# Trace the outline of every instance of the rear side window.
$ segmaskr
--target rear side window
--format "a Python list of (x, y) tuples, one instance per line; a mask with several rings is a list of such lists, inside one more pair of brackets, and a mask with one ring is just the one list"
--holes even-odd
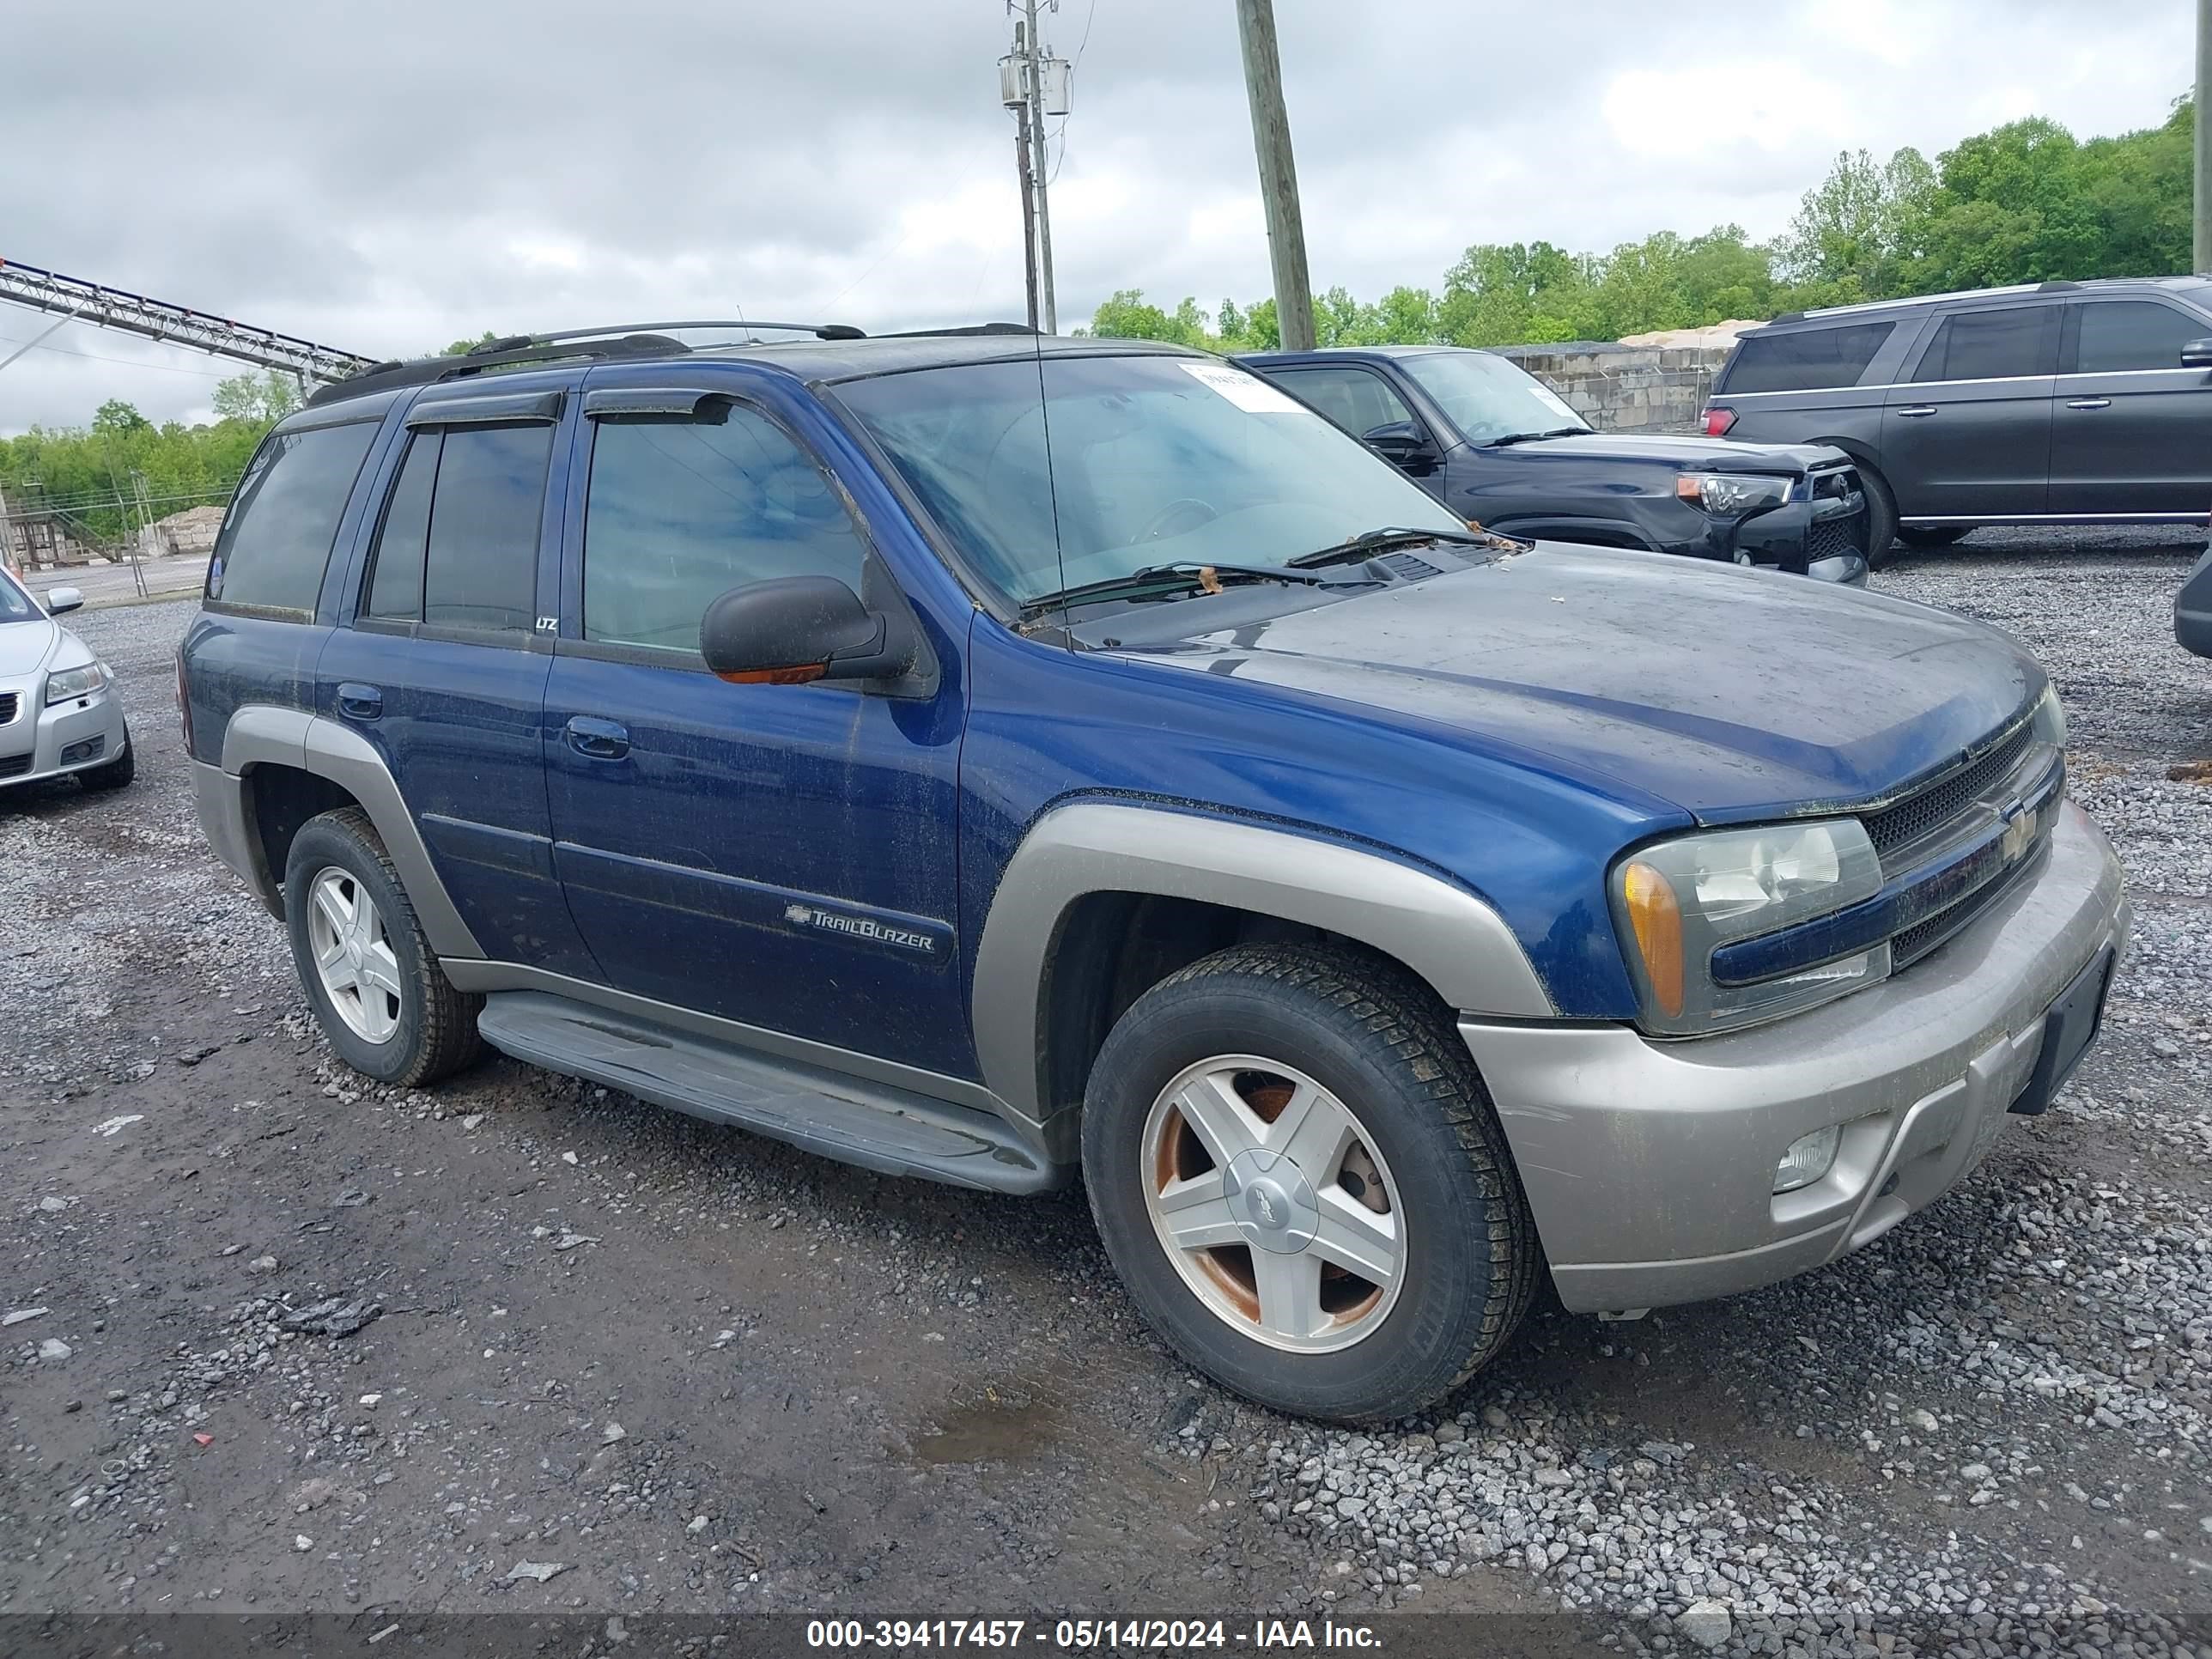
[(380, 423), (366, 421), (276, 434), (263, 444), (249, 464), (231, 512), (218, 538), (206, 583), (206, 598), (223, 604), (313, 614), (340, 519)]
[(536, 573), (544, 493), (555, 427), (548, 422), (424, 429), (415, 432), (385, 508), (362, 615), (389, 622), (418, 622), (428, 628), (527, 634), (534, 624)]
[(1328, 367), (1278, 370), (1272, 377), (1314, 405), (1336, 424), (1357, 437), (1383, 425), (1413, 421), (1413, 413), (1400, 397), (1378, 374), (1359, 368)]
[(773, 577), (829, 575), (860, 590), (864, 545), (840, 497), (807, 454), (776, 424), (744, 406), (716, 404), (712, 418), (677, 420), (602, 419), (596, 423), (587, 497), (584, 567), (584, 635), (589, 640), (697, 652), (703, 615), (712, 600), (735, 586)]
[(2075, 372), (2087, 373), (2180, 368), (2180, 349), (2190, 340), (2212, 336), (2212, 325), (2186, 315), (2161, 304), (2145, 301), (2106, 301), (2080, 305)]
[(1778, 332), (1760, 331), (1741, 338), (1724, 382), (1729, 393), (1849, 387), (1856, 384), (1897, 326), (1894, 320)]
[(1915, 382), (1954, 381), (2049, 374), (2055, 368), (2058, 308), (2046, 306), (1956, 312), (1942, 320), (1912, 378)]

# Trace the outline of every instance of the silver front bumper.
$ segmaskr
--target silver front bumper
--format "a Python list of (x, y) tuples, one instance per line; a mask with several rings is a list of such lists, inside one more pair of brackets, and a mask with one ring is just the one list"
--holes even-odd
[[(1575, 1311), (1635, 1309), (1702, 1299), (1765, 1285), (1822, 1264), (1869, 1242), (1946, 1191), (1984, 1157), (2037, 1061), (2046, 1010), (2090, 961), (2128, 936), (2121, 870), (2103, 834), (2073, 805), (2065, 805), (2042, 867), (1957, 938), (1893, 980), (1806, 1014), (1733, 1036), (1656, 1043), (1624, 1025), (1508, 1024), (1467, 1018), (1459, 1027), (1486, 1079), (1515, 1157), (1563, 1303)], [(1834, 1168), (1810, 1187), (1778, 1197), (1771, 1191), (1776, 1163), (1796, 1139), (1837, 1123), (1846, 1125)]]
[[(112, 762), (125, 751), (127, 742), (123, 711), (111, 685), (83, 698), (72, 698), (51, 706), (44, 704), (45, 676), (41, 674), (0, 683), (0, 692), (14, 692), (18, 698), (16, 716), (0, 725), (0, 788), (68, 775)], [(60, 759), (64, 750), (94, 737), (106, 739), (98, 754), (64, 766)]]

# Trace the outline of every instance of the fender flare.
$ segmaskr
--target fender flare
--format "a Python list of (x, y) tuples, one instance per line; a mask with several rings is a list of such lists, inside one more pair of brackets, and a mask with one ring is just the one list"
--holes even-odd
[(1402, 962), (1435, 989), (1449, 1008), (1504, 1018), (1555, 1018), (1557, 1012), (1518, 939), (1492, 906), (1462, 887), (1378, 851), (1273, 826), (1206, 815), (1197, 811), (1090, 800), (1050, 809), (1035, 822), (1006, 866), (975, 950), (970, 1015), (983, 1083), (1034, 1130), (1066, 1103), (1045, 1099), (1043, 992), (1050, 958), (1069, 908), (1089, 893), (1116, 891), (1197, 899), (1322, 928), (1364, 943)]
[[(441, 957), (482, 959), (485, 953), (452, 902), (384, 757), (364, 738), (342, 725), (295, 708), (248, 703), (234, 710), (224, 732), (221, 770), (244, 791), (250, 790), (252, 771), (261, 764), (284, 766), (328, 780), (346, 791), (371, 817), (433, 951)], [(263, 861), (258, 833), (248, 837), (257, 866)], [(264, 872), (272, 889), (281, 890), (283, 872)], [(248, 799), (246, 822), (254, 823)]]

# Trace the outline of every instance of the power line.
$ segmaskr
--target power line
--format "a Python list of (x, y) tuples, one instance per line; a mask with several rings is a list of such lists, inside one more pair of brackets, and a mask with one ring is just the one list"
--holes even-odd
[[(155, 362), (148, 360), (129, 359), (80, 351), (57, 345), (47, 344), (42, 340), (33, 340), (27, 343), (38, 349), (97, 362), (216, 379), (226, 378), (222, 371)], [(0, 336), (0, 342), (10, 343), (27, 343), (19, 337)]]

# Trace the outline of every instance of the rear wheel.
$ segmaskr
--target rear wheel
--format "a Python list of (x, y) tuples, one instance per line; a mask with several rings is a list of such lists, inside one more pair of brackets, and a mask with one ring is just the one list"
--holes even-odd
[(1346, 1421), (1382, 1421), (1425, 1409), (1498, 1353), (1525, 1313), (1540, 1257), (1525, 1200), (1474, 1063), (1425, 988), (1393, 964), (1346, 950), (1310, 946), (1240, 946), (1218, 953), (1163, 981), (1129, 1008), (1103, 1047), (1086, 1094), (1083, 1156), (1092, 1208), (1110, 1255), (1146, 1317), (1194, 1364), (1231, 1389), (1287, 1412)]
[(1900, 526), (1898, 537), (1908, 545), (1917, 548), (1938, 548), (1951, 545), (1970, 532), (1974, 526), (1947, 525), (1943, 526)]
[(1881, 474), (1862, 463), (1857, 469), (1865, 501), (1869, 530), (1868, 560), (1870, 569), (1881, 570), (1892, 562), (1899, 523), (1894, 496)]
[(326, 1036), (349, 1066), (378, 1081), (410, 1088), (432, 1081), (469, 1065), (481, 1051), (475, 1018), (482, 1000), (455, 991), (428, 945), (400, 880), (365, 811), (349, 806), (313, 817), (295, 836), (288, 857), (284, 893), (288, 928), (301, 986)]

